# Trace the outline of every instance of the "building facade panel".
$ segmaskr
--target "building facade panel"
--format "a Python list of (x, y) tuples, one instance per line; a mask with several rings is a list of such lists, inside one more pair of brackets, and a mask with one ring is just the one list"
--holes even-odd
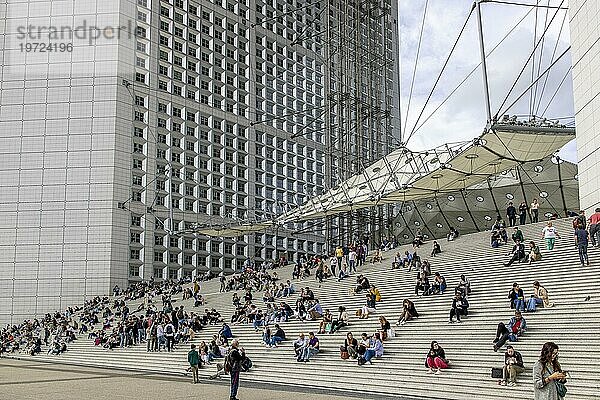
[(569, 8), (571, 47), (573, 70), (573, 83), (576, 125), (577, 129), (577, 144), (579, 175), (579, 187), (581, 208), (592, 214), (594, 209), (600, 207), (600, 174), (598, 168), (600, 164), (600, 103), (600, 67), (600, 34), (597, 24), (597, 20), (600, 16), (600, 1), (591, 1), (574, 0), (569, 2)]

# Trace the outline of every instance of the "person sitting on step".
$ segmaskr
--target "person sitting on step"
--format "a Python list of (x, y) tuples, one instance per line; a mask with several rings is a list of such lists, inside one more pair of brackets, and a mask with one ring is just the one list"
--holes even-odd
[(396, 255), (395, 255), (391, 266), (392, 270), (397, 269), (401, 269), (399, 268), (403, 266), (403, 260), (402, 256), (400, 252), (397, 252)]
[(437, 271), (434, 275), (434, 280), (432, 286), (432, 293), (435, 294), (443, 294), (447, 287), (447, 284), (445, 278), (438, 272)]
[(271, 342), (272, 336), (270, 328), (267, 326), (265, 326), (263, 330), (262, 339), (263, 344), (267, 347), (269, 347), (271, 346)]
[(415, 236), (412, 242), (413, 249), (414, 248), (418, 248), (422, 245), (424, 244), (424, 237), (419, 231)]
[(516, 384), (518, 374), (521, 374), (525, 369), (523, 364), (523, 360), (521, 354), (517, 351), (510, 345), (506, 345), (506, 351), (504, 357), (503, 375), (503, 379), (497, 383), (501, 385), (515, 386)]
[(403, 309), (401, 313), (398, 321), (396, 324), (397, 326), (402, 325), (404, 325), (406, 322), (418, 317), (419, 315), (417, 311), (413, 302), (406, 298), (403, 302)]
[(553, 304), (549, 302), (548, 292), (538, 281), (534, 281), (533, 286), (535, 292), (531, 296), (527, 301), (527, 305), (526, 310), (531, 312), (535, 311), (537, 306), (540, 306), (546, 308), (553, 307)]
[(370, 284), (367, 278), (361, 274), (357, 278), (356, 286), (355, 289), (355, 293), (359, 293), (363, 290), (369, 290), (370, 286)]
[(441, 248), (438, 242), (436, 241), (434, 241), (433, 244), (433, 246), (431, 254), (432, 257), (435, 257), (436, 255), (441, 253)]
[(381, 263), (383, 259), (383, 257), (382, 253), (380, 249), (377, 249), (371, 259), (371, 264), (373, 264), (377, 262)]
[(505, 262), (504, 267), (506, 267), (510, 266), (513, 262), (518, 261), (518, 262), (525, 261), (526, 257), (525, 248), (524, 244), (518, 239), (517, 239), (511, 253), (508, 253), (511, 255), (511, 259), (506, 263)]
[(380, 302), (382, 299), (379, 289), (374, 285), (370, 285), (369, 292), (369, 293), (375, 301), (376, 302)]
[(462, 292), (462, 297), (466, 297), (471, 293), (471, 289), (470, 282), (463, 273), (459, 282), (459, 283), (456, 288)]
[(526, 331), (527, 326), (526, 321), (523, 317), (520, 311), (515, 311), (515, 316), (510, 319), (508, 326), (501, 322), (499, 323), (497, 328), (496, 337), (493, 342), (494, 344), (494, 351), (496, 352), (508, 341), (512, 342), (516, 342), (521, 335)]
[(524, 237), (522, 232), (517, 225), (513, 229), (513, 234), (511, 235), (511, 239), (516, 243), (518, 241), (522, 243), (524, 242)]
[[(443, 348), (439, 345), (437, 341), (432, 341), (430, 348), (425, 361), (425, 367), (429, 368), (427, 372), (429, 374), (435, 373), (436, 374), (440, 374), (442, 369), (448, 368), (449, 362), (446, 358), (445, 352)], [(434, 373), (434, 368), (436, 370)]]
[(319, 354), (319, 339), (315, 336), (314, 332), (309, 332), (309, 338), (300, 355), (297, 359), (298, 362), (309, 362), (310, 358), (314, 355)]
[(503, 242), (506, 244), (508, 240), (508, 236), (506, 230), (506, 224), (502, 218), (498, 215), (495, 222), (492, 226), (492, 231), (497, 230), (499, 233)]
[(321, 305), (320, 304), (318, 299), (315, 299), (310, 307), (307, 311), (308, 315), (310, 318), (309, 319), (313, 320), (317, 320), (323, 317), (323, 310)]
[(418, 296), (420, 290), (423, 291), (422, 295), (424, 296), (429, 294), (430, 286), (430, 284), (428, 278), (425, 274), (418, 272), (417, 277), (415, 288), (415, 295)]
[(297, 339), (293, 343), (295, 355), (298, 361), (308, 343), (308, 340), (303, 333), (300, 333)]
[(337, 277), (338, 282), (344, 279), (345, 278), (349, 277), (348, 268), (347, 264), (344, 262), (342, 266), (339, 270), (338, 277)]
[(499, 231), (495, 229), (492, 232), (490, 239), (490, 244), (492, 248), (497, 248), (500, 246), (501, 236)]
[(508, 297), (510, 300), (510, 308), (522, 311), (526, 310), (525, 309), (525, 305), (524, 294), (523, 289), (519, 287), (518, 283), (514, 282), (512, 288), (509, 292)]
[(371, 313), (375, 313), (376, 309), (376, 303), (374, 295), (370, 293), (369, 293), (367, 294), (366, 295), (366, 303), (359, 311), (359, 318), (363, 319), (367, 319)]
[(449, 232), (447, 235), (447, 240), (449, 241), (453, 241), (459, 236), (459, 232), (453, 227), (451, 227), (449, 228)]
[(222, 328), (218, 331), (219, 336), (223, 337), (227, 339), (233, 338), (233, 335), (231, 329), (227, 323), (223, 322), (223, 324)]
[(391, 328), (390, 322), (383, 316), (380, 316), (379, 319), (380, 327), (379, 331), (382, 342), (388, 339)]
[(466, 316), (468, 315), (468, 310), (469, 304), (466, 298), (462, 297), (461, 291), (457, 290), (455, 292), (455, 296), (453, 297), (452, 304), (449, 316), (449, 324), (454, 322), (453, 318), (456, 316), (457, 322), (461, 324), (461, 318), (460, 320), (461, 315)]
[(345, 339), (343, 346), (340, 347), (340, 350), (342, 353), (345, 352), (348, 354), (349, 358), (356, 359), (358, 356), (358, 342), (356, 338), (354, 338), (352, 333), (348, 332)]
[(282, 342), (286, 339), (285, 334), (285, 333), (278, 324), (274, 324), (275, 329), (274, 333), (272, 332), (269, 345), (271, 347), (277, 347), (278, 344)]
[(331, 329), (333, 318), (333, 317), (329, 309), (326, 309), (324, 313), (323, 314), (321, 321), (319, 325), (319, 334), (324, 334)]
[(539, 261), (542, 259), (542, 255), (539, 246), (538, 247), (534, 241), (530, 241), (529, 244), (529, 252), (527, 256), (527, 260), (529, 265), (533, 262), (535, 261)]
[(338, 330), (343, 327), (348, 326), (349, 322), (348, 312), (347, 314), (346, 309), (346, 308), (342, 306), (339, 306), (338, 310), (338, 314), (337, 318), (332, 321), (331, 329), (329, 333), (332, 334)]
[(366, 349), (364, 354), (358, 360), (358, 365), (363, 365), (366, 363), (372, 364), (371, 360), (375, 357), (380, 359), (383, 355), (384, 351), (384, 347), (379, 333), (375, 333), (373, 337), (369, 341), (369, 345)]

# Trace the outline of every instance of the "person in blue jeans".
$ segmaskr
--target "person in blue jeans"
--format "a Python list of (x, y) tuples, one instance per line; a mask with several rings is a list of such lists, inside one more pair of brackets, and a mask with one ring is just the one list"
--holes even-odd
[(285, 339), (285, 332), (280, 328), (279, 324), (275, 324), (274, 326), (275, 328), (275, 332), (271, 335), (269, 345), (271, 347), (277, 347), (277, 344), (283, 342)]
[(582, 224), (578, 224), (576, 229), (574, 233), (575, 239), (575, 243), (578, 249), (581, 266), (585, 264), (589, 266), (589, 260), (587, 250), (588, 246), (589, 234), (587, 230), (583, 228)]
[(502, 322), (499, 323), (497, 328), (496, 337), (493, 342), (494, 346), (493, 348), (496, 353), (507, 341), (516, 342), (521, 335), (526, 331), (527, 325), (525, 320), (522, 316), (521, 312), (517, 310), (514, 317), (512, 317), (507, 326)]
[(318, 354), (319, 350), (319, 339), (315, 336), (314, 332), (310, 332), (308, 341), (306, 346), (302, 350), (297, 360), (299, 362), (308, 362), (310, 358), (314, 355)]
[(525, 310), (525, 306), (524, 293), (523, 291), (515, 281), (511, 290), (508, 295), (508, 297), (511, 301), (511, 308), (514, 308), (516, 310), (523, 311)]
[(365, 352), (365, 353), (359, 361), (359, 365), (363, 365), (367, 362), (372, 363), (372, 358), (376, 357), (378, 358), (383, 356), (384, 349), (379, 332), (378, 332), (370, 339), (369, 348)]

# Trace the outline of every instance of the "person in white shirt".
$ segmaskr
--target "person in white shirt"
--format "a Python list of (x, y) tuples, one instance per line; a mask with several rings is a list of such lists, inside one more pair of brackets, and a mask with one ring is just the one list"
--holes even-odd
[(349, 262), (349, 273), (356, 272), (356, 266), (357, 254), (355, 250), (353, 249), (352, 249), (349, 254), (349, 258), (348, 256)]
[(308, 343), (308, 339), (306, 338), (302, 332), (293, 344), (294, 345), (295, 357), (299, 358), (305, 348), (307, 347)]
[(530, 207), (532, 214), (532, 222), (537, 223), (539, 220), (539, 205), (537, 198), (534, 198), (532, 203), (531, 203)]
[(546, 246), (548, 250), (552, 250), (554, 247), (555, 242), (556, 238), (560, 238), (560, 236), (556, 228), (552, 226), (552, 222), (550, 220), (542, 231), (542, 238), (544, 238), (546, 242)]
[(160, 352), (161, 345), (165, 345), (166, 343), (165, 334), (164, 336), (164, 331), (163, 327), (161, 323), (160, 322), (157, 326), (156, 333), (157, 331), (158, 347), (158, 351)]

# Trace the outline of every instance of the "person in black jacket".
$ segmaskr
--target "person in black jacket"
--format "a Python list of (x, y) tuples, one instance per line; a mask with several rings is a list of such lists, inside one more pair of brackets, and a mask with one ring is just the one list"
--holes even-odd
[(449, 367), (449, 362), (445, 356), (445, 352), (441, 346), (435, 341), (432, 342), (424, 365), (430, 369), (426, 372), (430, 374), (435, 372), (432, 369), (436, 368), (435, 374), (441, 374), (441, 369), (445, 369)]
[(230, 352), (228, 355), (231, 364), (230, 365), (229, 370), (231, 386), (230, 389), (230, 400), (237, 400), (237, 394), (239, 386), (239, 380), (242, 360), (245, 358), (245, 352), (243, 348), (239, 349), (239, 342), (236, 338), (232, 342)]
[(453, 318), (456, 316), (457, 322), (461, 323), (460, 315), (468, 316), (468, 310), (469, 304), (466, 298), (463, 298), (460, 290), (456, 290), (452, 302), (452, 307), (450, 311), (449, 320), (449, 324), (454, 322)]
[(526, 258), (525, 247), (521, 240), (517, 239), (516, 238), (515, 244), (513, 247), (512, 252), (512, 256), (508, 263), (505, 263), (504, 266), (506, 267), (510, 266), (513, 262), (517, 261), (522, 262), (520, 261), (525, 261)]
[(367, 278), (360, 274), (357, 278), (357, 283), (355, 289), (355, 293), (359, 293), (363, 290), (369, 290), (370, 286), (370, 284)]
[(516, 225), (516, 219), (517, 211), (513, 204), (513, 202), (509, 202), (509, 204), (506, 210), (507, 217), (509, 221), (509, 224), (511, 227)]
[(522, 288), (515, 282), (512, 288), (509, 292), (508, 297), (511, 302), (511, 309), (515, 309), (520, 311), (524, 311), (525, 309), (524, 293)]
[(343, 352), (347, 352), (350, 358), (356, 359), (358, 356), (358, 342), (356, 338), (354, 338), (352, 333), (348, 332), (343, 346), (339, 349)]
[(400, 316), (398, 321), (396, 324), (397, 326), (402, 325), (403, 325), (408, 321), (414, 318), (417, 318), (419, 315), (417, 311), (413, 302), (406, 298), (403, 302), (403, 309)]
[(515, 386), (516, 384), (517, 375), (521, 373), (525, 370), (522, 357), (520, 353), (514, 349), (511, 345), (506, 346), (505, 359), (503, 369), (503, 380), (499, 382), (502, 385)]

